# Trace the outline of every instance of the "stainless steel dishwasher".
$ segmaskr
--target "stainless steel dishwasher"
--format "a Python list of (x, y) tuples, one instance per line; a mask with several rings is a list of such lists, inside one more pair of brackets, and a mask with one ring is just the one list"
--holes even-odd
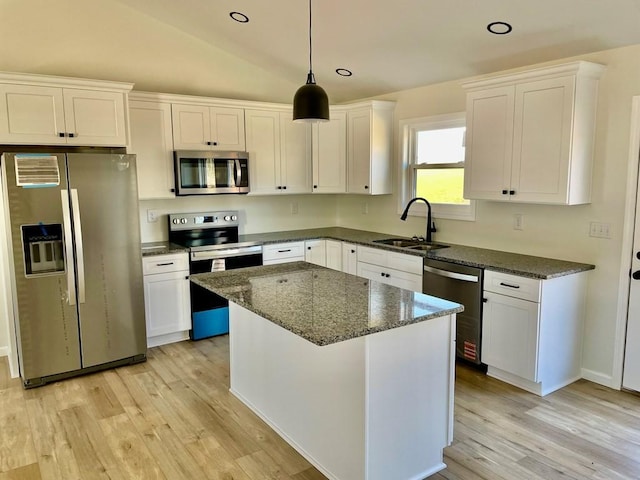
[(482, 327), (482, 315), (483, 269), (425, 258), (423, 278), (423, 293), (459, 303), (464, 306), (464, 311), (457, 314), (456, 325), (456, 353), (457, 357), (478, 365), (482, 363), (480, 354)]

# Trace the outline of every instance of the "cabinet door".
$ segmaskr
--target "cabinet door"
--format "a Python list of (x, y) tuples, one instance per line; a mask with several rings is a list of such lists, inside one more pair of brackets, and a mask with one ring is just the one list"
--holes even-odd
[(510, 198), (515, 201), (538, 203), (568, 203), (568, 198), (573, 112), (575, 85), (575, 76), (530, 82), (517, 85), (515, 89), (515, 114), (511, 188), (515, 193)]
[(326, 240), (313, 240), (311, 241), (305, 241), (305, 262), (311, 263), (322, 266), (326, 266)]
[(279, 112), (260, 110), (248, 110), (245, 112), (246, 118), (246, 147), (250, 157), (250, 182), (251, 194), (276, 194), (282, 192), (282, 186), (280, 166), (281, 147), (280, 142), (280, 121)]
[(174, 189), (173, 145), (172, 135), (171, 105), (167, 103), (162, 103), (130, 100), (129, 106), (131, 129), (131, 151), (136, 154), (138, 189), (139, 199), (175, 198)]
[(125, 117), (125, 98), (123, 94), (118, 92), (104, 92), (91, 90), (73, 89), (63, 89), (65, 120), (68, 144), (77, 145), (125, 146), (127, 142), (127, 131)]
[(342, 242), (333, 240), (326, 240), (326, 267), (339, 271), (343, 271), (342, 256)]
[(465, 173), (464, 178), (464, 197), (470, 199), (509, 200), (513, 138), (514, 98), (515, 92), (512, 86), (467, 93)]
[(209, 148), (216, 150), (245, 151), (245, 117), (244, 110), (240, 108), (218, 107), (210, 107), (210, 122), (211, 130), (209, 139), (212, 145)]
[(312, 191), (311, 146), (311, 129), (309, 125), (305, 123), (293, 123), (291, 112), (280, 112), (281, 158), (280, 157), (281, 171), (281, 182), (283, 187), (282, 192), (292, 194), (309, 193)]
[(348, 193), (370, 194), (370, 178), (372, 154), (371, 147), (371, 109), (367, 108), (348, 112), (348, 152), (347, 156), (348, 174)]
[(342, 242), (342, 271), (353, 275), (357, 275), (357, 249), (355, 244), (353, 244)]
[(313, 193), (346, 193), (346, 112), (331, 112), (331, 120), (327, 122), (314, 124), (312, 132), (313, 142)]
[(505, 371), (529, 380), (537, 382), (537, 361), (539, 330), (539, 303), (514, 298), (485, 291), (484, 295), (485, 301), (483, 308), (482, 346), (482, 362), (488, 365)]
[(175, 150), (206, 150), (211, 149), (207, 142), (210, 142), (210, 115), (209, 106), (172, 104), (173, 133), (173, 141)]
[(15, 144), (66, 144), (66, 137), (58, 135), (66, 134), (64, 118), (64, 104), (62, 88), (0, 84), (0, 143)]
[(147, 337), (152, 337), (189, 330), (191, 326), (190, 311), (190, 297), (188, 271), (149, 275), (144, 275), (145, 312), (147, 331)]

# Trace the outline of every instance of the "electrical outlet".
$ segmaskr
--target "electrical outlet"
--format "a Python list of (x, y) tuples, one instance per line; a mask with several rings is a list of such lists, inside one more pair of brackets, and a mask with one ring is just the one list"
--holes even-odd
[(152, 223), (157, 222), (158, 220), (158, 211), (156, 210), (148, 209), (147, 212), (147, 222)]
[(523, 225), (524, 219), (524, 215), (522, 214), (514, 214), (514, 227), (512, 227), (516, 230), (523, 230), (524, 224)]
[(293, 215), (298, 214), (298, 203), (296, 202), (291, 202), (290, 205), (290, 213)]
[(610, 224), (608, 223), (594, 222), (590, 222), (589, 236), (599, 238), (610, 238)]

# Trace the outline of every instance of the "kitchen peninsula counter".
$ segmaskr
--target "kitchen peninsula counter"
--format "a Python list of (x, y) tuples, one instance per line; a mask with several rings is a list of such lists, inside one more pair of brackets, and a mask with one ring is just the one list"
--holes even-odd
[(520, 254), (470, 246), (451, 244), (445, 244), (448, 247), (426, 251), (413, 250), (379, 243), (375, 241), (398, 236), (397, 235), (351, 229), (342, 227), (327, 227), (311, 229), (242, 235), (240, 241), (252, 241), (259, 242), (265, 245), (276, 243), (320, 239), (329, 239), (372, 247), (464, 265), (492, 270), (537, 279), (549, 279), (582, 272), (594, 269), (595, 265), (549, 258)]
[(331, 480), (410, 480), (427, 477), (444, 468), (443, 449), (452, 442), (455, 353), (455, 318), (462, 305), (302, 262), (290, 263), (192, 275), (191, 281), (229, 300), (230, 391)]

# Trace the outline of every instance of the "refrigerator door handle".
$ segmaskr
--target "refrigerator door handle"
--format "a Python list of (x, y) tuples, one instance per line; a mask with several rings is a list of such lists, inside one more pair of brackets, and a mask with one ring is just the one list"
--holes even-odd
[(71, 218), (68, 194), (68, 190), (62, 188), (61, 192), (61, 196), (63, 219), (64, 237), (65, 257), (65, 267), (67, 274), (67, 301), (69, 305), (76, 305), (76, 300), (75, 279), (74, 272), (72, 267), (73, 263), (73, 248), (72, 241)]
[(77, 258), (78, 282), (78, 303), (85, 303), (85, 283), (84, 260), (82, 233), (77, 189), (71, 189), (71, 199), (73, 218), (75, 237), (75, 242)]

